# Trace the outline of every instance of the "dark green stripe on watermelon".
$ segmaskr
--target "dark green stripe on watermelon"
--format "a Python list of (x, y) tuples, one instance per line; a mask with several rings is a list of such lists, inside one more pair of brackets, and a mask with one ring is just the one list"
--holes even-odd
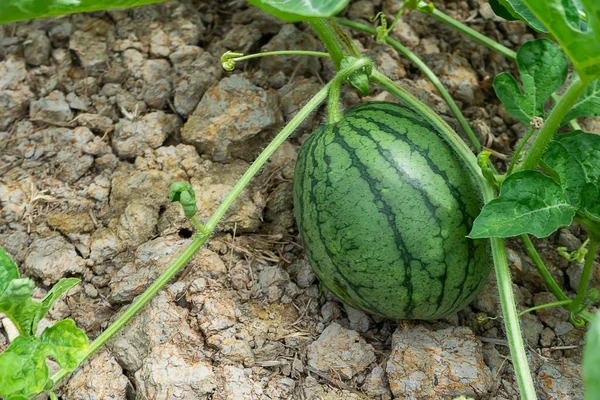
[(435, 129), (411, 110), (392, 103), (372, 102), (362, 104), (347, 111), (340, 122), (319, 127), (303, 144), (297, 159), (294, 182), (294, 198), (297, 223), (308, 258), (319, 279), (337, 296), (349, 305), (373, 314), (391, 318), (435, 319), (451, 314), (466, 306), (478, 292), (488, 275), (491, 264), (487, 240), (471, 240), (466, 237), (482, 206), (480, 191), (468, 170)]

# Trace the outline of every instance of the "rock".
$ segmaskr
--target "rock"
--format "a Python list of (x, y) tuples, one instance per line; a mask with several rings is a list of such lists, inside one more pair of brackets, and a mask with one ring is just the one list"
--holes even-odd
[[(201, 177), (191, 179), (191, 185), (195, 191), (198, 210), (197, 218), (202, 221), (208, 219), (216, 210), (249, 166), (246, 162), (237, 160), (229, 164), (220, 164), (207, 162), (207, 168)], [(251, 182), (244, 190), (229, 209), (216, 229), (220, 231), (230, 231), (234, 229), (238, 232), (252, 232), (257, 230), (261, 224), (266, 199), (264, 194), (255, 182)]]
[[(484, 312), (489, 316), (495, 317), (503, 315), (502, 312), (497, 284), (495, 279), (495, 275), (492, 271), (489, 278), (484, 285), (482, 289), (475, 298), (472, 304), (475, 308)], [(519, 287), (514, 283), (512, 287), (518, 309), (519, 305), (523, 303), (523, 297)]]
[(167, 269), (170, 265), (185, 248), (189, 244), (190, 240), (186, 239), (182, 240), (177, 236), (175, 237), (161, 237), (145, 243), (139, 246), (136, 251), (134, 262), (128, 263), (113, 274), (110, 278), (110, 285), (111, 292), (108, 297), (111, 302), (116, 303), (121, 303), (129, 301), (142, 292), (163, 272)]
[[(302, 50), (317, 51), (322, 50), (322, 46), (316, 38), (308, 33), (300, 30), (293, 24), (286, 24), (281, 29), (268, 43), (261, 48), (262, 52), (272, 51), (295, 50)], [(263, 57), (260, 61), (260, 69), (265, 72), (271, 74), (280, 71), (289, 76), (293, 73), (302, 75), (308, 72), (313, 73), (317, 73), (321, 68), (319, 58), (294, 55), (275, 57)]]
[(163, 207), (169, 204), (168, 194), (170, 185), (175, 179), (169, 174), (161, 171), (153, 170), (147, 171), (131, 171), (117, 175), (113, 179), (111, 184), (110, 203), (111, 206), (117, 214), (121, 214), (129, 203), (138, 203), (157, 208)]
[(144, 62), (144, 55), (139, 51), (131, 48), (124, 51), (121, 55), (122, 63), (125, 68), (130, 72), (133, 77), (137, 78), (141, 78), (142, 73), (141, 73)]
[(295, 386), (295, 382), (291, 378), (283, 377), (285, 378), (274, 379), (270, 381), (265, 390), (264, 393), (270, 399), (288, 399), (293, 394)]
[(350, 5), (348, 12), (349, 18), (353, 20), (360, 19), (366, 20), (375, 16), (374, 5), (372, 1), (368, 0), (359, 0)]
[(161, 111), (157, 111), (149, 114), (144, 115), (141, 119), (135, 121), (131, 121), (127, 119), (121, 119), (115, 126), (113, 137), (113, 147), (119, 157), (128, 158), (132, 158), (142, 155), (146, 149), (155, 149), (162, 145), (168, 136), (176, 134), (180, 126), (180, 121), (176, 115), (166, 114)]
[(170, 45), (170, 41), (168, 35), (159, 27), (161, 26), (157, 26), (152, 29), (152, 33), (150, 37), (150, 56), (155, 57), (168, 57), (171, 51)]
[[(217, 58), (207, 52), (200, 53), (197, 47), (193, 46), (185, 46), (189, 48), (186, 52), (179, 48), (180, 53), (175, 56), (175, 52), (171, 56), (171, 60), (175, 63), (174, 59), (179, 62), (175, 65), (176, 77), (174, 81), (174, 107), (182, 116), (187, 117), (193, 113), (202, 97), (208, 88), (221, 79), (222, 71)], [(200, 54), (196, 57), (192, 56), (196, 52)]]
[(63, 47), (67, 45), (70, 37), (73, 32), (73, 23), (66, 21), (54, 26), (48, 31), (48, 35), (54, 47)]
[(283, 293), (283, 289), (288, 282), (290, 281), (289, 274), (278, 266), (265, 266), (258, 276), (258, 280), (259, 286), (263, 293), (266, 297), (268, 302), (275, 302), (280, 300)]
[(342, 311), (339, 304), (333, 301), (327, 301), (321, 308), (321, 315), (324, 321), (324, 322), (328, 322), (342, 318)]
[(87, 102), (83, 100), (74, 93), (72, 92), (66, 96), (66, 99), (68, 103), (70, 108), (75, 110), (86, 111), (88, 110)]
[(410, 24), (406, 22), (403, 18), (400, 18), (394, 27), (392, 36), (395, 38), (400, 38), (401, 43), (406, 46), (410, 49), (413, 49), (419, 45), (420, 41), (419, 35), (417, 33)]
[(110, 260), (119, 253), (123, 251), (125, 247), (118, 237), (116, 231), (104, 228), (100, 228), (93, 233), (90, 242), (90, 259), (95, 263), (94, 270), (97, 274), (101, 274), (105, 272), (98, 267), (104, 262)]
[(143, 204), (135, 203), (130, 203), (125, 209), (119, 220), (119, 224), (117, 228), (117, 235), (119, 239), (125, 246), (134, 248), (151, 239), (154, 233), (158, 220), (158, 209)]
[[(281, 98), (281, 108), (286, 122), (289, 122), (323, 86), (317, 80), (312, 78), (310, 79), (295, 80), (288, 83), (278, 90), (278, 93)], [(318, 120), (314, 118), (307, 118), (302, 123), (295, 133), (293, 133), (294, 137), (300, 137), (303, 132), (311, 132), (318, 125)]]
[[(535, 312), (541, 322), (550, 327), (555, 327), (561, 322), (569, 321), (569, 312), (561, 307), (550, 307), (537, 310)], [(534, 306), (538, 306), (544, 304), (555, 302), (557, 301), (555, 296), (549, 292), (544, 292), (540, 293), (536, 293), (533, 300)]]
[(38, 131), (24, 139), (19, 141), (17, 148), (24, 158), (31, 162), (36, 161), (44, 161), (55, 176), (64, 181), (70, 183), (74, 183), (87, 173), (94, 163), (94, 157), (85, 153), (86, 147), (89, 143), (94, 141), (95, 137), (89, 129), (83, 127), (79, 127), (74, 129), (60, 128), (51, 128)]
[(49, 286), (59, 281), (61, 278), (73, 276), (75, 274), (80, 275), (84, 273), (85, 268), (85, 264), (82, 258), (78, 256), (73, 245), (60, 236), (53, 236), (51, 237), (34, 239), (30, 247), (24, 263), (24, 268), (27, 275), (41, 279), (44, 285)]
[(543, 363), (537, 374), (537, 391), (540, 398), (557, 400), (562, 399), (582, 399), (582, 389), (583, 383), (581, 377), (581, 366), (567, 359), (564, 359), (557, 362), (548, 361)]
[(349, 327), (353, 330), (360, 332), (366, 332), (369, 328), (370, 323), (368, 315), (362, 311), (353, 308), (344, 304), (344, 306), (349, 322)]
[[(0, 131), (7, 129), (15, 121), (23, 117), (27, 112), (29, 104), (29, 100), (23, 91), (4, 90), (0, 90)], [(0, 76), (1, 78), (1, 71)]]
[(309, 345), (307, 354), (309, 367), (319, 372), (330, 374), (340, 374), (343, 378), (348, 379), (361, 372), (376, 360), (373, 347), (365, 342), (364, 340), (357, 332), (346, 329), (335, 323), (332, 323), (324, 330), (316, 341)]
[(210, 364), (204, 360), (198, 360), (183, 354), (179, 348), (171, 344), (166, 344), (162, 346), (152, 348), (150, 353), (141, 369), (135, 373), (135, 380), (138, 390), (136, 399), (160, 399), (207, 400), (216, 387), (216, 377)]
[(304, 258), (295, 262), (294, 265), (298, 265), (296, 279), (297, 285), (301, 288), (307, 288), (313, 283), (316, 278), (315, 274), (307, 260)]
[(533, 348), (537, 348), (539, 344), (540, 336), (544, 327), (539, 321), (535, 315), (529, 313), (520, 317), (521, 329), (522, 332), (527, 344)]
[(572, 252), (578, 250), (582, 246), (582, 242), (572, 233), (570, 232), (568, 228), (560, 229), (558, 238), (557, 243), (559, 245), (567, 248), (567, 251)]
[(445, 86), (450, 89), (450, 92), (455, 99), (462, 101), (470, 105), (475, 104), (475, 95), (479, 86), (477, 74), (473, 70), (468, 61), (464, 58), (456, 54), (440, 54), (438, 55), (432, 55), (429, 62), (433, 71), (440, 79)]
[(32, 239), (26, 232), (14, 231), (6, 234), (0, 234), (0, 246), (12, 259), (19, 266), (24, 260)]
[(399, 57), (395, 51), (388, 50), (386, 51), (377, 51), (377, 60), (378, 70), (394, 81), (396, 81), (406, 76), (406, 71), (404, 67), (400, 61), (398, 57)]
[(244, 369), (233, 366), (225, 366), (223, 369), (223, 376), (225, 380), (224, 389), (224, 399), (231, 400), (244, 400), (251, 399), (253, 395), (253, 389), (251, 381), (246, 375)]
[(152, 349), (169, 343), (179, 346), (181, 350), (191, 354), (202, 355), (198, 350), (202, 348), (203, 344), (202, 338), (190, 327), (187, 321), (189, 311), (173, 304), (174, 296), (168, 291), (161, 291), (121, 330), (107, 342), (106, 346), (119, 363), (128, 371), (134, 372), (139, 370)]
[(171, 93), (172, 86), (170, 81), (171, 71), (171, 66), (167, 60), (148, 60), (143, 63), (142, 74), (144, 81), (144, 85), (142, 90), (144, 100), (148, 106), (158, 109), (162, 109), (167, 106)]
[(105, 116), (100, 115), (88, 114), (82, 114), (78, 116), (77, 121), (79, 125), (89, 128), (93, 132), (97, 134), (103, 134), (109, 130), (113, 124), (113, 121), (109, 118)]
[(422, 326), (416, 326), (409, 328), (398, 328), (392, 338), (392, 350), (387, 365), (387, 372), (391, 390), (395, 397), (406, 399), (439, 398), (453, 398), (462, 395), (469, 397), (479, 397), (488, 392), (493, 382), (491, 372), (484, 362), (480, 343), (469, 329), (464, 327), (457, 327), (434, 331)]
[(319, 384), (316, 378), (310, 375), (305, 378), (303, 385), (303, 389), (302, 387), (303, 393), (305, 398), (311, 400), (323, 399), (325, 394), (323, 387)]
[(0, 90), (16, 90), (20, 88), (27, 79), (27, 72), (24, 60), (13, 55), (6, 57), (6, 59), (0, 62)]
[(48, 224), (53, 228), (59, 231), (65, 235), (76, 233), (89, 233), (96, 227), (88, 212), (80, 212), (71, 214), (64, 213), (50, 214), (47, 218)]
[(362, 390), (372, 399), (391, 400), (392, 396), (384, 369), (381, 365), (377, 365), (370, 373), (366, 378), (362, 386)]
[(77, 369), (67, 382), (63, 389), (64, 393), (61, 397), (76, 400), (125, 400), (127, 397), (127, 387), (130, 384), (121, 367), (107, 351), (102, 350), (94, 355), (92, 359)]
[(44, 31), (34, 30), (29, 33), (24, 47), (24, 56), (27, 64), (34, 66), (47, 65), (49, 61), (51, 46), (51, 42), (50, 40)]
[(192, 144), (196, 146), (199, 152), (209, 154), (213, 160), (221, 162), (228, 162), (235, 158), (239, 158), (249, 161), (253, 160), (268, 140), (277, 132), (281, 125), (282, 119), (279, 109), (279, 100), (277, 94), (272, 91), (266, 91), (253, 85), (246, 79), (238, 75), (223, 79), (207, 91), (190, 118), (183, 127), (181, 134), (184, 143)]
[(211, 293), (187, 296), (188, 300), (192, 302), (194, 306), (193, 311), (197, 310), (199, 327), (205, 336), (211, 336), (218, 332), (231, 327), (234, 325), (241, 313), (238, 307), (236, 297), (234, 292), (222, 291), (216, 291)]
[(100, 31), (98, 35), (94, 30), (77, 30), (71, 35), (69, 45), (70, 50), (74, 52), (79, 62), (89, 75), (96, 76), (103, 72), (107, 68), (108, 62), (108, 58), (106, 38)]
[(39, 100), (31, 102), (30, 107), (30, 119), (35, 120), (57, 122), (69, 122), (73, 117), (73, 113), (70, 108), (65, 96), (62, 92), (56, 90), (51, 92), (48, 96)]

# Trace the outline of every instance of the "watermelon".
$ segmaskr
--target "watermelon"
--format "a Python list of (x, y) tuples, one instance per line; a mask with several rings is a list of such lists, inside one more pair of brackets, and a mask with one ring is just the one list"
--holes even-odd
[(413, 111), (397, 104), (384, 102), (366, 102), (346, 111), (341, 121), (318, 127), (302, 144), (295, 167), (294, 186), (294, 202), (297, 224), (308, 259), (320, 281), (341, 300), (350, 306), (372, 314), (395, 319), (438, 319), (460, 310), (470, 303), (485, 281), (492, 265), (488, 241), (466, 238), (482, 206), (481, 192), (472, 174), (434, 127)]

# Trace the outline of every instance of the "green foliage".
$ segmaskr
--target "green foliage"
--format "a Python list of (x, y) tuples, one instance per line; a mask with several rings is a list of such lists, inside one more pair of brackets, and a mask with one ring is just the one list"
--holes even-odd
[(502, 237), (517, 236), (526, 233), (532, 234), (539, 238), (546, 237), (560, 227), (570, 225), (576, 210), (565, 198), (561, 186), (551, 178), (537, 171), (521, 171), (508, 176), (501, 186), (499, 197), (486, 204), (475, 221), (471, 232), (469, 236), (473, 238)]
[(19, 278), (18, 270), (16, 265), (4, 251), (0, 247), (0, 311), (6, 314), (13, 322), (21, 335), (28, 336), (34, 336), (37, 329), (37, 325), (58, 298), (80, 282), (80, 280), (75, 278), (63, 278), (52, 288), (41, 302), (32, 301), (31, 296), (34, 289), (34, 282), (27, 278)]
[(534, 29), (540, 32), (549, 32), (546, 28), (528, 7), (526, 6), (522, 0), (490, 0), (490, 4), (496, 14), (508, 20), (520, 20), (526, 23)]
[(516, 79), (510, 74), (502, 71), (494, 80), (494, 88), (498, 97), (505, 106), (507, 112), (528, 127), (533, 117), (545, 117), (544, 104), (548, 99), (565, 81), (568, 71), (568, 60), (562, 49), (549, 40), (543, 38), (525, 43), (517, 52), (517, 65), (524, 90), (524, 94), (522, 94)]
[(587, 30), (581, 30), (581, 25), (579, 21), (579, 11), (573, 1), (559, 0), (523, 0), (518, 1), (526, 5), (543, 24), (560, 44), (571, 60), (580, 77), (586, 81), (592, 81), (600, 76), (600, 2), (596, 0), (581, 0), (580, 2), (587, 19)]
[(585, 388), (585, 400), (594, 400), (600, 398), (600, 313), (597, 314), (593, 321), (590, 325), (586, 337), (583, 358), (583, 376)]
[(0, 247), (0, 311), (6, 314), (16, 326), (20, 334), (0, 356), (0, 396), (4, 396), (7, 400), (30, 399), (43, 390), (48, 379), (48, 370), (45, 359), (50, 355), (62, 368), (73, 370), (78, 366), (87, 351), (88, 339), (85, 333), (76, 327), (72, 320), (63, 320), (44, 330), (39, 338), (35, 336), (38, 324), (57, 299), (80, 281), (74, 278), (62, 279), (50, 290), (41, 302), (32, 301), (31, 296), (35, 285), (30, 279), (20, 278), (17, 266)]
[(69, 14), (79, 12), (83, 12), (116, 8), (125, 8), (137, 6), (164, 1), (165, 0), (27, 0), (2, 0), (0, 3), (0, 24), (10, 22), (40, 18), (57, 15)]
[(189, 183), (185, 182), (175, 182), (170, 186), (169, 197), (170, 202), (179, 202), (183, 208), (185, 216), (188, 218), (194, 217), (197, 212), (197, 206), (195, 197), (195, 193), (192, 187)]
[(592, 117), (600, 115), (600, 79), (595, 79), (586, 89), (583, 94), (579, 97), (574, 105), (567, 113), (561, 124), (562, 125), (573, 119), (583, 116)]
[(45, 329), (39, 337), (21, 335), (14, 339), (7, 350), (0, 355), (0, 395), (9, 400), (20, 398), (31, 399), (44, 390), (49, 374), (45, 359), (50, 356), (63, 368), (73, 371), (83, 359), (88, 347), (88, 339), (84, 332), (76, 327), (74, 321), (67, 319), (58, 322), (51, 327)]
[(565, 196), (569, 203), (578, 209), (583, 209), (594, 206), (598, 201), (600, 186), (600, 136), (580, 131), (576, 131), (568, 134), (557, 135), (550, 143), (542, 159), (545, 164), (558, 176), (559, 182), (565, 191)]
[(296, 22), (305, 21), (310, 18), (325, 18), (332, 17), (344, 9), (350, 0), (315, 0), (293, 1), (269, 0), (247, 0), (251, 4), (274, 16), (287, 22)]

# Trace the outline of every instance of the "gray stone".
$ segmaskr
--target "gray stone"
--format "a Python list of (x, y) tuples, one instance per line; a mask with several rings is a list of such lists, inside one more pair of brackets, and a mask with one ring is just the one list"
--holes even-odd
[(186, 117), (192, 114), (196, 108), (200, 100), (210, 86), (221, 79), (222, 69), (219, 64), (218, 59), (207, 52), (200, 54), (197, 58), (188, 61), (187, 57), (191, 57), (190, 53), (179, 54), (177, 59), (181, 63), (175, 66), (176, 72), (176, 76), (174, 86), (174, 106), (178, 113)]
[(319, 372), (330, 374), (340, 374), (343, 378), (348, 379), (363, 371), (372, 363), (376, 360), (372, 345), (366, 343), (362, 337), (356, 332), (351, 330), (346, 329), (335, 323), (332, 323), (324, 330), (316, 341), (309, 345), (307, 354), (309, 367)]
[(370, 322), (369, 317), (367, 314), (360, 310), (355, 309), (345, 304), (344, 303), (344, 307), (349, 321), (349, 327), (353, 330), (360, 332), (366, 332), (369, 328)]
[(22, 91), (0, 90), (0, 131), (7, 129), (13, 122), (23, 117), (27, 112), (29, 104), (29, 100)]
[(51, 40), (54, 47), (61, 47), (65, 46), (68, 42), (70, 37), (73, 32), (73, 23), (66, 21), (54, 26), (48, 31), (48, 35)]
[(117, 228), (117, 235), (119, 239), (125, 246), (134, 248), (152, 238), (158, 221), (158, 209), (143, 204), (135, 203), (130, 203), (125, 209), (119, 220), (119, 224)]
[(408, 328), (398, 328), (392, 338), (392, 350), (387, 365), (387, 373), (392, 393), (395, 397), (406, 399), (439, 398), (453, 398), (463, 395), (467, 397), (478, 397), (488, 392), (492, 385), (493, 381), (491, 373), (483, 359), (481, 344), (470, 330), (464, 327), (457, 327), (434, 331), (419, 325)]
[(373, 2), (370, 0), (358, 0), (350, 5), (348, 12), (349, 18), (354, 20), (361, 19), (365, 20), (371, 18), (375, 16), (375, 11)]
[(150, 55), (153, 57), (168, 57), (171, 51), (170, 42), (168, 35), (160, 27), (156, 27), (158, 28), (152, 30), (152, 33), (150, 37)]
[(544, 399), (551, 399), (555, 400), (564, 399), (583, 399), (582, 387), (583, 383), (581, 377), (581, 366), (567, 359), (563, 359), (557, 362), (549, 360), (543, 363), (537, 374), (537, 390), (540, 397)]
[(271, 380), (264, 391), (264, 394), (270, 399), (289, 399), (293, 394), (295, 386), (295, 382), (290, 378), (284, 377), (282, 378), (278, 378)]
[(194, 305), (194, 310), (202, 308), (198, 313), (198, 320), (199, 326), (204, 335), (208, 337), (233, 326), (236, 322), (241, 313), (238, 307), (237, 300), (234, 292), (224, 291), (214, 291), (211, 293), (192, 294), (186, 298)]
[(524, 315), (520, 318), (521, 330), (526, 341), (528, 345), (534, 348), (538, 347), (541, 333), (544, 328), (543, 324), (541, 324), (536, 316), (530, 313)]
[(321, 308), (321, 315), (324, 321), (324, 322), (328, 322), (342, 318), (342, 311), (339, 304), (333, 301), (327, 301)]
[(454, 98), (470, 105), (475, 103), (475, 95), (479, 85), (477, 74), (466, 59), (456, 54), (449, 55), (447, 54), (440, 54), (438, 55), (432, 55), (430, 62), (431, 68), (450, 91)]
[(238, 75), (235, 75), (224, 79), (207, 91), (193, 114), (183, 127), (181, 134), (184, 142), (195, 145), (200, 152), (210, 155), (214, 161), (227, 162), (235, 158), (241, 158), (248, 161), (253, 160), (265, 144), (280, 128), (282, 121), (277, 93), (270, 91), (266, 91), (253, 85), (246, 79)]
[(24, 47), (24, 56), (27, 64), (34, 66), (47, 65), (49, 61), (51, 46), (51, 42), (50, 40), (44, 31), (36, 30), (29, 33)]
[(93, 356), (91, 360), (76, 370), (74, 374), (70, 377), (63, 389), (64, 391), (63, 397), (75, 400), (125, 400), (127, 397), (127, 388), (130, 384), (121, 367), (111, 355), (106, 351), (103, 350)]
[(164, 79), (160, 79), (150, 82), (146, 82), (143, 87), (143, 98), (148, 106), (157, 109), (164, 109), (168, 104), (171, 95), (172, 85), (168, 80)]
[(17, 265), (21, 264), (25, 258), (28, 249), (32, 240), (31, 236), (30, 236), (25, 232), (19, 231), (15, 231), (10, 233), (0, 235), (0, 246), (12, 259)]
[(168, 194), (170, 185), (174, 179), (170, 174), (162, 171), (154, 170), (146, 171), (130, 171), (119, 174), (115, 174), (111, 184), (110, 202), (111, 206), (117, 214), (121, 214), (128, 204), (133, 203), (138, 203), (157, 208), (165, 206), (169, 203)]
[(158, 399), (204, 400), (209, 398), (216, 386), (216, 377), (210, 364), (205, 360), (198, 360), (181, 353), (181, 349), (171, 344), (166, 344), (162, 346), (153, 347), (142, 368), (135, 373), (135, 380), (138, 391), (136, 395), (136, 400)]
[[(195, 191), (198, 210), (196, 217), (202, 221), (210, 217), (250, 165), (245, 162), (237, 160), (229, 164), (207, 163), (207, 167), (201, 177), (191, 179), (191, 184)], [(237, 232), (250, 232), (255, 231), (260, 227), (266, 200), (261, 188), (252, 182), (244, 190), (229, 209), (216, 229), (222, 231), (230, 231), (235, 228)]]
[(175, 115), (171, 114), (166, 114), (161, 111), (150, 113), (135, 121), (131, 121), (127, 119), (121, 119), (115, 126), (113, 141), (113, 147), (119, 157), (128, 158), (132, 158), (142, 155), (146, 149), (155, 149), (162, 145), (168, 136), (176, 134), (180, 126), (179, 118)]
[(253, 394), (253, 386), (251, 380), (247, 377), (243, 368), (232, 366), (224, 366), (222, 374), (225, 380), (224, 387), (224, 398), (228, 400), (246, 400), (252, 398)]
[(296, 264), (298, 265), (296, 281), (298, 286), (301, 288), (307, 288), (315, 281), (316, 277), (312, 268), (306, 259), (297, 260)]
[[(535, 312), (541, 322), (548, 326), (553, 327), (557, 326), (560, 322), (564, 322), (569, 321), (569, 312), (561, 307), (550, 307), (537, 310)], [(540, 293), (536, 293), (534, 296), (534, 306), (536, 306), (549, 303), (556, 302), (556, 297), (552, 293), (548, 292), (544, 292)]]
[(558, 245), (562, 246), (567, 248), (567, 251), (572, 252), (578, 250), (582, 246), (582, 242), (574, 235), (570, 231), (568, 228), (564, 228), (559, 231), (559, 236), (557, 241)]
[[(286, 24), (281, 29), (266, 45), (261, 48), (261, 51), (305, 50), (314, 51), (322, 50), (322, 46), (316, 38), (308, 33), (300, 30), (294, 25), (290, 24)], [(315, 73), (321, 69), (319, 58), (294, 55), (275, 57), (263, 57), (260, 61), (260, 69), (271, 74), (282, 70), (286, 75), (291, 75), (292, 73), (303, 74), (308, 72)]]
[(259, 286), (266, 298), (268, 302), (275, 302), (280, 300), (283, 293), (283, 289), (290, 280), (289, 274), (278, 266), (265, 266), (258, 276), (258, 280)]
[(84, 100), (75, 94), (75, 93), (72, 92), (67, 94), (66, 99), (71, 109), (83, 111), (87, 111), (88, 109), (87, 102), (88, 104), (89, 100)]
[(391, 400), (392, 396), (386, 374), (382, 366), (378, 364), (369, 374), (366, 378), (362, 386), (362, 390), (372, 399)]
[(18, 90), (27, 78), (27, 72), (24, 60), (13, 55), (7, 57), (4, 61), (0, 62), (0, 90)]
[(35, 120), (57, 122), (69, 122), (73, 117), (73, 113), (70, 108), (65, 96), (62, 92), (56, 90), (51, 92), (48, 96), (39, 100), (31, 102), (30, 107), (30, 119)]
[(122, 63), (125, 68), (130, 72), (133, 77), (138, 78), (142, 78), (142, 69), (144, 62), (144, 55), (139, 51), (135, 49), (126, 49), (121, 55)]
[(92, 114), (81, 114), (77, 119), (78, 124), (85, 127), (89, 128), (93, 132), (97, 134), (103, 134), (107, 132), (111, 127), (113, 125), (113, 121), (109, 118), (105, 116)]
[(57, 282), (62, 278), (71, 276), (74, 274), (80, 275), (84, 273), (85, 267), (84, 260), (78, 255), (73, 245), (60, 236), (53, 236), (51, 237), (34, 239), (30, 247), (24, 262), (24, 269), (28, 275), (41, 279), (44, 285), (50, 286)]
[(141, 245), (136, 249), (134, 262), (126, 264), (110, 276), (110, 285), (111, 292), (108, 297), (111, 302), (116, 303), (121, 303), (129, 301), (144, 291), (161, 273), (165, 271), (190, 242), (187, 238), (183, 240), (177, 236), (173, 237), (162, 237), (152, 240)]
[(107, 50), (106, 37), (100, 34), (97, 35), (94, 30), (89, 30), (85, 31), (81, 30), (76, 30), (70, 37), (69, 48), (74, 52), (83, 68), (86, 70), (89, 75), (96, 76), (106, 69), (108, 65), (108, 55)]

